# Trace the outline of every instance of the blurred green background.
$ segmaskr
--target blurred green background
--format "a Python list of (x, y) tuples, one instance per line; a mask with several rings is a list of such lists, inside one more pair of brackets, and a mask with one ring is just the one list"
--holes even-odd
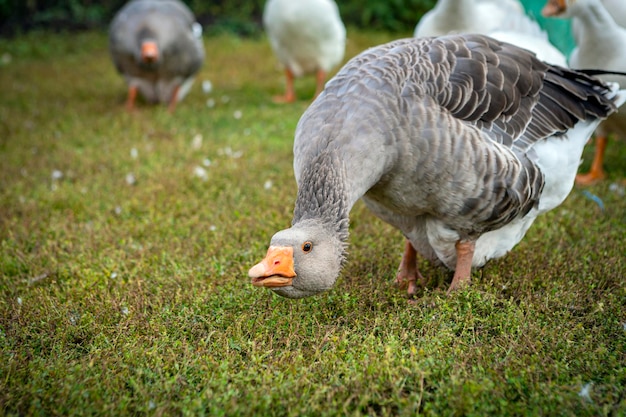
[[(105, 27), (119, 8), (124, 4), (126, 0), (0, 0), (0, 33), (5, 36), (41, 27), (57, 30), (68, 30)], [(343, 19), (346, 24), (375, 30), (404, 31), (412, 30), (420, 16), (434, 5), (436, 0), (381, 0), (375, 1), (347, 0), (337, 2)], [(262, 11), (266, 0), (185, 0), (184, 2), (193, 10), (200, 22), (210, 31), (224, 31), (235, 32), (242, 35), (253, 35), (260, 32)]]
[[(117, 10), (124, 4), (126, 0), (0, 0), (0, 37), (12, 36), (36, 29), (60, 31), (105, 28)], [(435, 4), (437, 0), (337, 0), (343, 20), (346, 25), (364, 29), (411, 33), (420, 17)], [(255, 36), (262, 32), (261, 17), (265, 0), (186, 0), (208, 35), (224, 32), (229, 32), (244, 36)], [(572, 49), (573, 44), (568, 21), (556, 19), (543, 19), (539, 13), (546, 0), (522, 0), (529, 15), (533, 16), (549, 33), (551, 41), (563, 52), (567, 53)]]

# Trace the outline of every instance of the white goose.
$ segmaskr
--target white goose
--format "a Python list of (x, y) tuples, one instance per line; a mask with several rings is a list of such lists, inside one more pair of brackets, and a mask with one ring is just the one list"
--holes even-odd
[(271, 46), (279, 60), (285, 68), (286, 80), (286, 92), (283, 96), (275, 97), (275, 102), (295, 102), (296, 96), (293, 83), (295, 78), (308, 74), (315, 73), (317, 78), (315, 97), (322, 91), (328, 72), (342, 61), (345, 51), (346, 31), (339, 14), (337, 6), (333, 0), (268, 0), (264, 8), (263, 21)]
[[(621, 20), (626, 20), (626, 13), (623, 7), (611, 14), (600, 0), (549, 0), (542, 12), (545, 16), (572, 18), (576, 29), (577, 46), (572, 52), (569, 58), (569, 63), (572, 68), (599, 69), (611, 71), (626, 72), (626, 28), (622, 27), (616, 23), (617, 17)], [(601, 124), (596, 133), (596, 150), (590, 173), (578, 175), (576, 181), (580, 184), (589, 184), (604, 178), (603, 162), (608, 134), (612, 132), (624, 134), (626, 130), (626, 113), (622, 112), (614, 115)], [(603, 80), (617, 82), (622, 84), (626, 83), (626, 76), (600, 75)], [(621, 10), (623, 15), (615, 14)], [(605, 0), (607, 5), (613, 2)]]
[(546, 33), (541, 29), (537, 22), (531, 19), (525, 14), (523, 6), (516, 0), (439, 0), (434, 9), (426, 13), (418, 23), (414, 33), (415, 37), (438, 36), (453, 33), (480, 33), (488, 35), (504, 42), (511, 43), (534, 52), (540, 60), (556, 65), (567, 66), (567, 61), (564, 55), (555, 47), (551, 44)]
[(248, 271), (253, 284), (289, 298), (307, 297), (332, 288), (345, 261), (350, 209), (360, 197), (378, 217), (398, 228), (408, 240), (398, 277), (409, 279), (409, 295), (414, 294), (420, 275), (415, 264), (416, 251), (431, 260), (441, 262), (455, 271), (450, 290), (470, 281), (471, 269), (502, 255), (518, 243), (536, 216), (559, 205), (571, 190), (582, 149), (597, 124), (626, 99), (626, 92), (579, 73), (542, 63), (529, 52), (482, 35), (463, 35), (434, 38), (416, 38), (400, 40), (366, 50), (346, 64), (305, 112), (297, 125), (294, 147), (294, 168), (298, 191), (291, 228), (273, 235), (266, 257)]
[(456, 33), (472, 33), (489, 34), (497, 30), (503, 30), (519, 32), (547, 39), (547, 35), (542, 30), (537, 23), (527, 16), (521, 3), (517, 0), (439, 0), (434, 8), (422, 16), (414, 31), (414, 37), (438, 36)]
[[(626, 28), (626, 1), (622, 0), (600, 0), (602, 4), (614, 21), (621, 27)], [(580, 32), (585, 29), (580, 28), (581, 24), (576, 16), (572, 16), (571, 25), (573, 35), (577, 44), (582, 41), (583, 34)], [(562, 8), (566, 8), (565, 4), (564, 2)]]
[(193, 82), (195, 75), (200, 69), (205, 57), (202, 39), (202, 28), (195, 20), (193, 13), (179, 0), (135, 0), (127, 3), (115, 16), (110, 26), (109, 35), (109, 43), (111, 55), (116, 68), (124, 77), (128, 85), (127, 109), (134, 108), (137, 90), (150, 102), (168, 103), (170, 111), (174, 111), (176, 105), (188, 92)]

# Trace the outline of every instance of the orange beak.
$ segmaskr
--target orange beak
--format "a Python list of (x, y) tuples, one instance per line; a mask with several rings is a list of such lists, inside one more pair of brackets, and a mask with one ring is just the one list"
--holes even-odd
[(566, 0), (548, 0), (548, 1), (543, 8), (541, 12), (542, 16), (546, 17), (557, 16), (563, 13), (567, 9)]
[(294, 270), (293, 257), (293, 247), (270, 246), (264, 259), (259, 263), (251, 268), (248, 274), (251, 279), (252, 286), (260, 287), (264, 287), (268, 288), (290, 286), (296, 274)]
[(158, 61), (159, 56), (159, 52), (157, 43), (153, 41), (144, 41), (141, 46), (141, 56), (143, 61), (149, 63)]

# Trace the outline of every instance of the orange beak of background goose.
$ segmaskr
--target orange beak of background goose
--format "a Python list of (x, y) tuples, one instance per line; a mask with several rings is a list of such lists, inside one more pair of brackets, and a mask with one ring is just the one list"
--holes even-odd
[(565, 0), (549, 0), (544, 7), (541, 12), (542, 16), (546, 17), (557, 16), (563, 13), (567, 8)]
[(293, 247), (270, 246), (264, 259), (249, 270), (248, 274), (251, 279), (252, 286), (260, 287), (273, 288), (280, 287), (291, 286), (293, 279), (296, 275), (294, 270), (293, 255)]

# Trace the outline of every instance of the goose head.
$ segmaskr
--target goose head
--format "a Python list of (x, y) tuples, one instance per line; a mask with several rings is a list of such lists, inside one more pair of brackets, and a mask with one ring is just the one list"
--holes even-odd
[(270, 246), (264, 259), (250, 269), (248, 274), (254, 286), (267, 288), (284, 297), (291, 298), (301, 298), (311, 296), (325, 291), (331, 288), (335, 283), (345, 259), (345, 244), (333, 229), (316, 220), (305, 220), (288, 229), (277, 232), (272, 238)]
[(151, 67), (157, 65), (161, 58), (161, 55), (159, 37), (157, 31), (150, 25), (146, 25), (145, 27), (141, 27), (135, 34), (135, 41), (137, 45), (135, 51), (137, 63), (143, 67)]
[(580, 8), (584, 9), (597, 2), (594, 1), (585, 0), (548, 0), (545, 5), (541, 11), (542, 16), (547, 17), (554, 17), (569, 18), (574, 17), (575, 13), (572, 9)]
[(150, 66), (156, 64), (159, 60), (160, 54), (158, 45), (156, 41), (152, 39), (148, 39), (141, 41), (140, 50), (140, 62), (146, 66)]

